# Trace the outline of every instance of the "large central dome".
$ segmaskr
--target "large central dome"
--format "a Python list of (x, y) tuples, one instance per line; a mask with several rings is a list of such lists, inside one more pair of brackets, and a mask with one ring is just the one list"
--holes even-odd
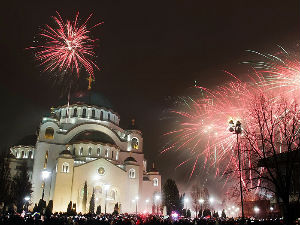
[(108, 109), (112, 109), (113, 107), (110, 101), (104, 96), (102, 94), (91, 91), (82, 91), (75, 93), (72, 97), (71, 95), (70, 104), (82, 104), (91, 105), (99, 107), (104, 107)]

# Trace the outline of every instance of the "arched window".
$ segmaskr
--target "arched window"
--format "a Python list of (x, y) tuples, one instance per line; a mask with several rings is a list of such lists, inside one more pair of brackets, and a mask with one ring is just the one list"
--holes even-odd
[(129, 178), (134, 179), (136, 177), (135, 170), (136, 169), (131, 168), (129, 171)]
[(95, 116), (95, 109), (92, 110), (92, 114), (91, 118), (93, 118), (94, 120)]
[(28, 154), (28, 158), (31, 159), (32, 157), (32, 151), (29, 151)]
[(108, 121), (110, 121), (110, 113), (108, 113)]
[(113, 160), (114, 155), (114, 151), (112, 151), (112, 156), (111, 156)]
[(131, 139), (131, 145), (132, 149), (138, 150), (139, 146), (139, 142), (137, 138), (135, 137)]
[(100, 156), (101, 154), (101, 149), (99, 148), (97, 148), (97, 155)]
[(107, 148), (105, 151), (105, 157), (108, 157), (109, 155), (109, 150)]
[(158, 186), (158, 178), (154, 178), (153, 181), (153, 186)]
[(24, 158), (24, 151), (21, 151), (21, 158)]
[(83, 108), (82, 114), (82, 118), (86, 118), (86, 108)]
[(59, 120), (61, 117), (61, 113), (62, 113), (60, 109), (59, 114)]
[(103, 111), (101, 111), (100, 114), (100, 120), (103, 120)]
[(90, 147), (88, 151), (88, 155), (91, 155), (92, 153), (92, 148)]
[(116, 193), (113, 189), (111, 192), (111, 196), (114, 201), (116, 197)]
[(83, 155), (83, 147), (81, 147), (79, 151), (79, 155)]
[(48, 139), (53, 139), (54, 137), (54, 129), (51, 127), (47, 127), (45, 131), (45, 138)]
[(65, 162), (62, 164), (62, 172), (65, 173), (69, 173), (69, 163)]
[(44, 165), (44, 169), (46, 169), (48, 160), (48, 150), (45, 155)]
[(73, 117), (77, 117), (77, 108), (74, 108), (73, 113)]

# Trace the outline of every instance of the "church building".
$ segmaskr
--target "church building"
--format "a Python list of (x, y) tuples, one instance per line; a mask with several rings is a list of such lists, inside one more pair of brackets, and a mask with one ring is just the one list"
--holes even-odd
[(63, 104), (51, 109), (51, 114), (42, 118), (36, 138), (32, 144), (20, 143), (16, 146), (11, 147), (11, 152), (13, 156), (10, 160), (11, 172), (15, 174), (21, 163), (26, 160), (31, 178), (33, 192), (31, 196), (32, 205), (37, 204), (41, 198), (46, 201), (53, 200), (53, 212), (65, 212), (70, 201), (75, 204), (77, 212), (88, 213), (89, 204), (93, 191), (95, 195), (95, 208), (100, 205), (102, 213), (112, 213), (117, 205), (120, 213), (150, 212), (154, 214), (161, 204), (161, 176), (154, 166), (147, 172), (147, 164), (143, 152), (143, 139), (142, 132), (135, 128), (134, 120), (130, 129), (123, 129), (119, 126), (120, 116), (114, 111), (109, 101), (100, 94), (89, 91), (78, 93), (71, 98), (68, 104)]

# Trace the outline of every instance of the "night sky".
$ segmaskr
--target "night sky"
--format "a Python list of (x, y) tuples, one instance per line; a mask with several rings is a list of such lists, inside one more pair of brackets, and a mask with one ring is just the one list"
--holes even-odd
[(51, 106), (57, 106), (57, 102), (61, 100), (62, 87), (54, 83), (33, 58), (32, 52), (26, 50), (37, 36), (40, 27), (46, 24), (53, 24), (51, 18), (58, 10), (63, 18), (74, 18), (78, 10), (81, 18), (86, 18), (93, 12), (90, 26), (104, 20), (104, 24), (92, 31), (93, 38), (99, 38), (97, 50), (97, 64), (102, 70), (96, 72), (96, 82), (93, 86), (93, 90), (102, 93), (110, 100), (121, 117), (121, 127), (126, 129), (133, 117), (137, 125), (144, 134), (144, 153), (150, 164), (154, 160), (165, 179), (169, 177), (176, 179), (181, 187), (187, 182), (190, 170), (189, 166), (175, 171), (175, 166), (185, 158), (185, 153), (160, 155), (165, 141), (162, 137), (163, 133), (174, 128), (171, 120), (165, 120), (167, 111), (170, 105), (170, 99), (191, 94), (195, 79), (200, 86), (211, 87), (222, 83), (228, 78), (223, 71), (227, 70), (241, 76), (247, 73), (248, 67), (239, 63), (249, 59), (250, 55), (244, 50), (249, 49), (273, 53), (276, 49), (278, 44), (290, 49), (296, 48), (299, 43), (300, 25), (300, 6), (299, 1), (184, 1), (90, 1), (5, 1), (1, 6), (1, 81), (0, 85), (1, 115), (1, 145), (11, 146), (26, 135), (34, 133), (43, 115), (48, 112)]

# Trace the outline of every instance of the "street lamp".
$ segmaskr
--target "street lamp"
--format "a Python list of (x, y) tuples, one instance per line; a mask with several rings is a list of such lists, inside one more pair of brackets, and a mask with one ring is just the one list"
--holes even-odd
[(109, 184), (105, 184), (104, 186), (105, 194), (105, 216), (107, 212), (107, 194), (110, 187), (110, 185)]
[(42, 188), (43, 188), (42, 195), (42, 200), (44, 200), (44, 196), (45, 186), (45, 180), (50, 176), (51, 172), (44, 170), (42, 172), (42, 181), (43, 179)]
[(199, 202), (201, 207), (201, 218), (203, 214), (202, 209), (203, 211), (202, 207), (204, 202), (204, 199), (202, 197), (200, 200), (199, 198)]
[(157, 210), (157, 214), (159, 214), (159, 203), (158, 203), (161, 197), (161, 196), (157, 194), (156, 196), (155, 194), (155, 200), (157, 209), (155, 210)]
[(240, 153), (239, 138), (239, 134), (241, 134), (242, 130), (241, 123), (240, 121), (236, 121), (235, 124), (233, 120), (230, 120), (229, 123), (229, 131), (235, 134), (236, 134), (237, 138), (237, 147), (238, 153), (239, 169), (240, 191), (241, 199), (242, 217), (242, 223), (244, 223), (244, 211), (243, 198), (242, 181), (241, 161)]

